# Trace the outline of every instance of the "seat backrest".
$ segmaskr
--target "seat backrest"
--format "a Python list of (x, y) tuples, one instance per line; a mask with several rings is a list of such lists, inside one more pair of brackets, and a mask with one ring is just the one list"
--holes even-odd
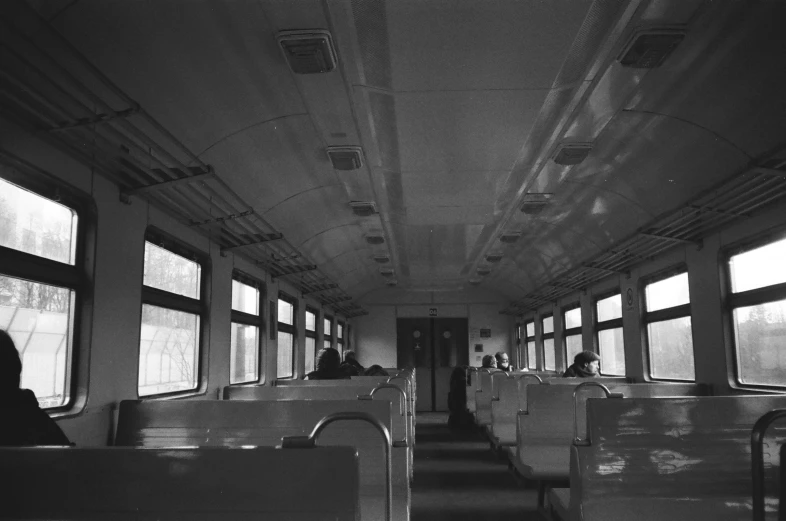
[(270, 519), (298, 521), (331, 519), (353, 521), (357, 519), (359, 496), (359, 473), (357, 456), (351, 447), (319, 447), (312, 449), (294, 449), (256, 448), (247, 450), (227, 448), (197, 449), (156, 449), (117, 447), (85, 448), (34, 448), (0, 448), (0, 466), (8, 479), (3, 486), (2, 519), (48, 519), (69, 520), (100, 519), (140, 519), (179, 520), (198, 517), (199, 521), (216, 521), (230, 519)]
[[(278, 446), (283, 436), (304, 436), (310, 433), (320, 419), (335, 412), (364, 412), (376, 417), (389, 431), (391, 424), (391, 403), (387, 401), (367, 400), (337, 400), (333, 401), (121, 401), (115, 445), (124, 446), (166, 447), (183, 446)], [(326, 427), (318, 443), (328, 446), (346, 445), (355, 447), (359, 451), (361, 483), (372, 487), (385, 487), (385, 458), (384, 443), (377, 430), (366, 422), (355, 420), (334, 423)], [(405, 460), (402, 470), (394, 467), (394, 486), (409, 486)]]
[[(674, 519), (696, 518), (707, 519), (751, 519), (751, 429), (760, 416), (773, 409), (786, 407), (786, 395), (762, 395), (758, 396), (722, 396), (667, 398), (635, 398), (619, 400), (591, 399), (587, 402), (588, 440), (585, 446), (573, 446), (571, 450), (571, 509), (580, 508), (586, 521), (598, 521), (610, 518), (634, 506), (637, 510), (650, 513), (648, 519), (659, 519), (667, 515)], [(764, 453), (768, 483), (777, 480), (779, 462), (776, 447), (786, 440), (786, 425), (777, 422), (770, 428)], [(769, 501), (774, 503), (774, 490), (769, 490)]]

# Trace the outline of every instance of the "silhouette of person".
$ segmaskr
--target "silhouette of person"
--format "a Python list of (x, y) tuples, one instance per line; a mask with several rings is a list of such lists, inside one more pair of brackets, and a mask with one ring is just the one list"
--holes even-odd
[(482, 359), (482, 368), (490, 368), (495, 369), (497, 368), (496, 359), (494, 355), (485, 355)]
[(334, 379), (347, 379), (351, 377), (340, 369), (341, 356), (337, 350), (333, 348), (325, 348), (318, 351), (316, 366), (316, 370), (311, 372), (306, 375), (306, 379), (311, 380)]
[(33, 391), (20, 388), (22, 365), (18, 352), (10, 335), (4, 330), (0, 330), (0, 410), (4, 420), (4, 426), (0, 430), (0, 446), (61, 445), (71, 445), (69, 440), (54, 420), (40, 407)]
[(356, 376), (364, 374), (365, 368), (357, 361), (355, 353), (353, 350), (347, 350), (344, 354), (344, 361), (341, 365), (341, 369), (347, 374), (351, 376)]

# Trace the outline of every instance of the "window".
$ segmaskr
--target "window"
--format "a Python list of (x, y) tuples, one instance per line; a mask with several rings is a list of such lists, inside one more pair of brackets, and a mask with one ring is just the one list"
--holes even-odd
[(317, 318), (318, 314), (316, 310), (310, 308), (306, 308), (305, 315), (305, 372), (308, 373), (315, 370), (316, 345), (317, 341)]
[(522, 333), (521, 329), (523, 326), (519, 323), (514, 324), (515, 346), (515, 351), (516, 355), (515, 366), (521, 368), (522, 366), (521, 362), (522, 358), (521, 353), (521, 341)]
[(278, 325), (277, 342), (277, 378), (290, 378), (294, 376), (295, 319), (296, 307), (296, 300), (282, 292), (280, 292), (278, 302), (278, 312), (277, 321)]
[(646, 328), (649, 359), (649, 374), (652, 379), (684, 380), (689, 381), (695, 380), (691, 317), (688, 281), (688, 272), (684, 272), (657, 279), (645, 285), (645, 306), (644, 321)]
[(343, 354), (344, 350), (344, 323), (339, 321), (337, 324), (336, 334), (338, 351)]
[(736, 360), (736, 380), (739, 384), (758, 386), (786, 386), (786, 264), (786, 237), (770, 242), (732, 251), (727, 263), (730, 293), (728, 297)]
[(7, 330), (14, 342), (22, 362), (21, 387), (31, 389), (35, 394), (42, 408), (68, 407), (73, 395), (72, 383), (73, 375), (76, 313), (84, 285), (84, 277), (77, 258), (81, 248), (84, 226), (77, 213), (82, 201), (60, 199), (63, 204), (0, 179), (0, 328)]
[(582, 330), (581, 307), (573, 307), (563, 311), (563, 322), (564, 328), (563, 332), (565, 353), (565, 365), (568, 366), (572, 364), (575, 356), (583, 350), (582, 335)]
[(204, 306), (202, 299), (202, 264), (194, 252), (152, 230), (148, 230), (145, 243), (138, 383), (138, 396), (146, 396), (196, 390), (199, 382), (200, 331)]
[(525, 329), (526, 333), (525, 342), (527, 355), (526, 357), (528, 369), (537, 370), (536, 344), (535, 339), (535, 321), (530, 321), (525, 324)]
[(601, 358), (601, 375), (625, 376), (625, 358), (622, 317), (622, 302), (620, 292), (608, 297), (599, 299), (595, 302), (596, 322), (595, 330)]
[(324, 326), (323, 334), (324, 342), (324, 348), (328, 348), (332, 347), (332, 342), (333, 338), (332, 335), (333, 317), (325, 315), (324, 322), (323, 326)]
[(263, 326), (260, 309), (261, 283), (237, 272), (233, 274), (232, 287), (230, 362), (230, 384), (244, 383), (258, 381), (260, 377), (260, 351), (261, 333)]
[(542, 317), (542, 341), (544, 356), (544, 369), (555, 371), (556, 369), (556, 363), (554, 338), (553, 315)]

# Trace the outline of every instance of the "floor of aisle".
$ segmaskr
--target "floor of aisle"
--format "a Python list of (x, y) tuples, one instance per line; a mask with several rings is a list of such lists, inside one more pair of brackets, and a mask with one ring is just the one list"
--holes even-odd
[(447, 425), (448, 413), (422, 413), (417, 414), (416, 441), (414, 456), (414, 480), (412, 488), (411, 521), (440, 520), (463, 521), (506, 520), (529, 521), (543, 521), (544, 517), (536, 511), (537, 489), (520, 485), (508, 469), (507, 461), (496, 456), (489, 448), (489, 443), (478, 430), (472, 428), (464, 430), (450, 429)]

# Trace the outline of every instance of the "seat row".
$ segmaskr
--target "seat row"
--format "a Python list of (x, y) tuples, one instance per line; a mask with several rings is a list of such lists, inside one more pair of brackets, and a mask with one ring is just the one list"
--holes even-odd
[[(609, 521), (627, 519), (694, 519), (749, 520), (752, 512), (751, 451), (751, 431), (759, 417), (771, 410), (786, 407), (786, 395), (712, 396), (710, 387), (701, 384), (665, 383), (631, 383), (621, 378), (564, 379), (552, 374), (486, 372), (481, 370), (472, 373), (467, 389), (475, 395), (476, 422), (486, 432), (494, 448), (508, 456), (512, 469), (520, 476), (539, 484), (539, 505), (551, 511), (552, 516), (567, 521)], [(786, 440), (786, 423), (777, 420), (764, 440), (761, 458), (764, 482), (776, 481), (780, 464), (777, 450)], [(767, 490), (767, 508), (773, 510), (777, 504), (776, 491)]]
[(113, 519), (249, 519), (266, 518), (296, 521), (323, 519), (409, 521), (412, 444), (414, 440), (413, 384), (411, 372), (405, 370), (392, 377), (360, 377), (350, 380), (292, 382), (276, 387), (233, 387), (225, 389), (224, 400), (121, 401), (114, 448), (12, 448), (0, 450), (0, 464), (14, 476), (2, 518)]

